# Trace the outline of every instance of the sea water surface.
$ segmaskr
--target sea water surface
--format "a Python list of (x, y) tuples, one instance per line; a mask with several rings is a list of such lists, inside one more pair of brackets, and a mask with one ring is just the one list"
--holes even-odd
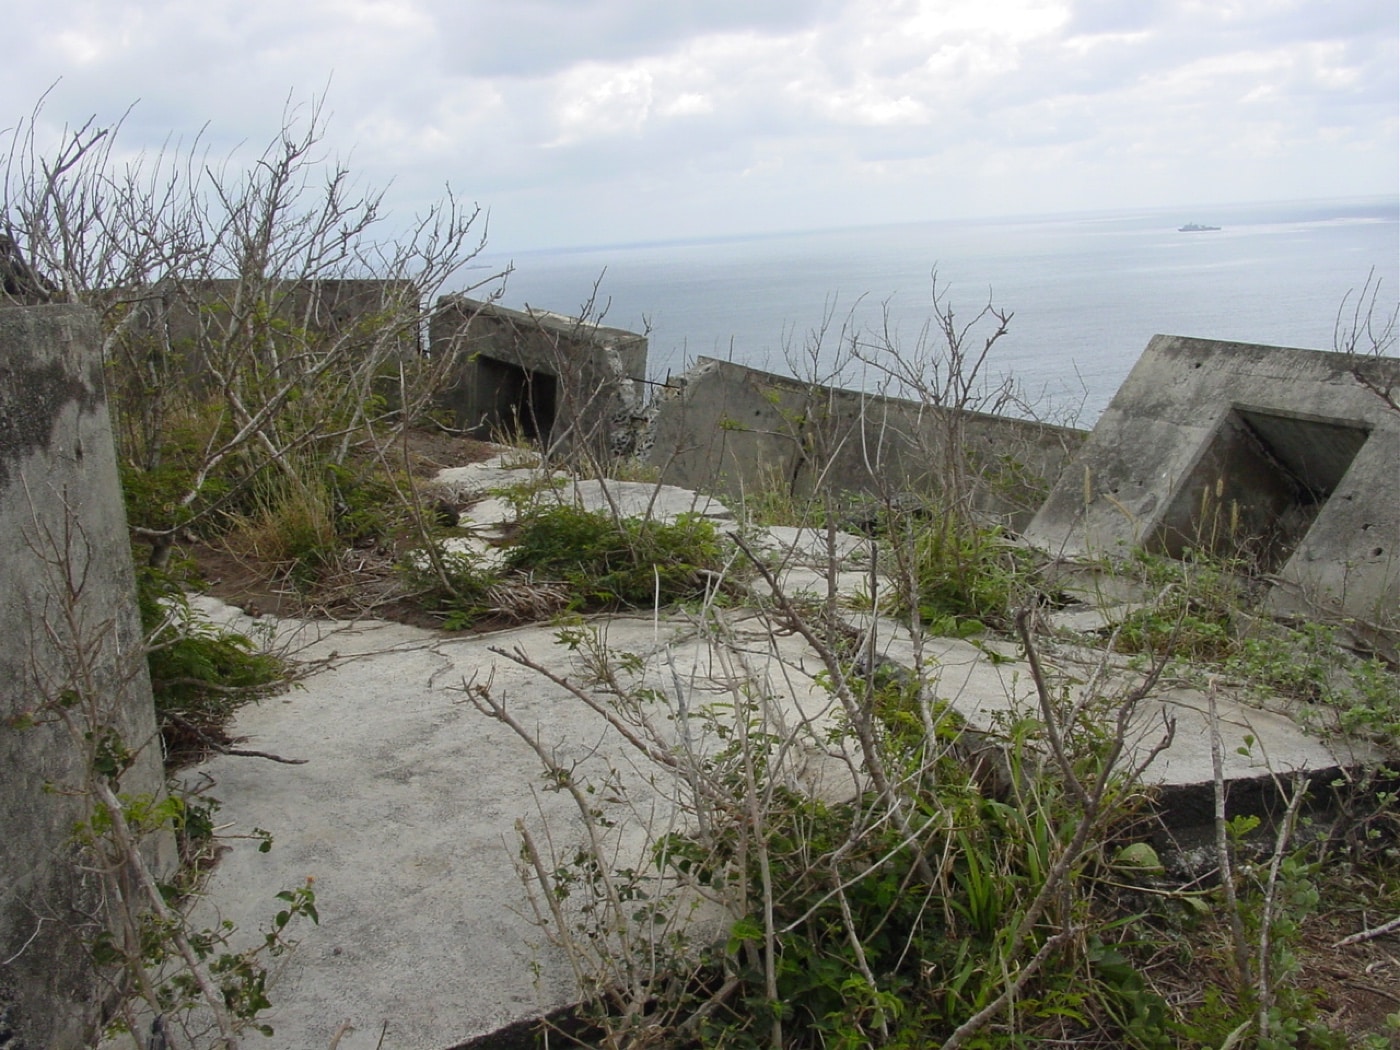
[[(735, 238), (484, 255), (481, 265), (513, 264), (501, 304), (577, 315), (598, 287), (595, 307), (605, 308), (604, 323), (650, 334), (649, 375), (657, 380), (684, 370), (699, 356), (718, 357), (762, 369), (875, 389), (880, 371), (844, 360), (841, 351), (853, 334), (886, 354), (891, 343), (910, 357), (931, 314), (931, 273), (961, 324), (990, 302), (1013, 314), (1007, 332), (989, 355), (990, 376), (1013, 376), (1039, 417), (1092, 426), (1154, 333), (1162, 333), (1325, 350), (1332, 349), (1339, 309), (1350, 310), (1367, 279), (1380, 282), (1379, 314), (1395, 311), (1400, 283), (1400, 196), (891, 225)], [(1179, 232), (1188, 223), (1221, 227), (1209, 232)], [(977, 328), (970, 338), (978, 345), (992, 329)]]

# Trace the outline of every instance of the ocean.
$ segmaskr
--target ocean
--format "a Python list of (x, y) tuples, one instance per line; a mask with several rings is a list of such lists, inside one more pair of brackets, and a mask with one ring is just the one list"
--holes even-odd
[[(1007, 333), (987, 356), (989, 378), (1012, 377), (1036, 416), (1091, 428), (1154, 333), (1332, 350), (1339, 309), (1350, 291), (1352, 304), (1370, 273), (1381, 283), (1380, 314), (1395, 310), (1400, 279), (1400, 196), (1386, 197), (1072, 214), (1022, 218), (928, 222), (784, 234), (482, 255), (479, 265), (514, 266), (500, 303), (577, 315), (594, 294), (605, 324), (649, 333), (649, 374), (655, 381), (685, 370), (700, 356), (719, 357), (761, 369), (876, 390), (879, 371), (843, 359), (842, 348), (852, 335), (912, 356), (930, 316), (932, 271), (960, 326), (990, 302), (1012, 314)], [(1179, 232), (1186, 223), (1220, 228), (1201, 232)], [(978, 346), (991, 328), (974, 328), (971, 338)]]

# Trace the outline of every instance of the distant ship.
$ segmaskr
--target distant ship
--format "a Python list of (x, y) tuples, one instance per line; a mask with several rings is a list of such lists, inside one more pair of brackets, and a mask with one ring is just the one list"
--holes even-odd
[(1219, 231), (1222, 227), (1189, 223), (1179, 227), (1178, 232), (1202, 232)]

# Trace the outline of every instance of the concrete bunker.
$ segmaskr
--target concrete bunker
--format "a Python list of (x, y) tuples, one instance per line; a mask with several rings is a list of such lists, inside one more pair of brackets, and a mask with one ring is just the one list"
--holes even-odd
[(543, 448), (572, 454), (585, 450), (605, 458), (630, 452), (646, 369), (648, 346), (646, 336), (581, 319), (544, 311), (514, 310), (458, 295), (440, 299), (429, 329), (432, 354), (452, 354), (460, 363), (452, 386), (444, 392), (443, 403), (453, 414), (456, 426), (481, 439), (522, 437), (540, 443)]
[[(1055, 554), (1113, 557), (1139, 545), (1177, 556), (1189, 545), (1220, 552), (1243, 543), (1271, 585), (1265, 607), (1274, 614), (1346, 619), (1360, 635), (1391, 651), (1400, 640), (1400, 491), (1394, 466), (1400, 461), (1400, 414), (1364, 380), (1358, 361), (1346, 354), (1155, 335), (1090, 436), (1027, 528), (1028, 539)], [(1384, 385), (1400, 384), (1400, 358), (1365, 358), (1364, 365)]]
[(985, 413), (939, 409), (921, 402), (813, 383), (703, 356), (691, 371), (671, 379), (656, 409), (647, 460), (668, 484), (714, 492), (742, 501), (749, 494), (780, 485), (793, 496), (807, 497), (824, 487), (847, 496), (883, 497), (896, 492), (933, 493), (941, 487), (940, 469), (948, 441), (955, 441), (976, 472), (971, 494), (978, 511), (1022, 529), (1085, 436), (1084, 431)]

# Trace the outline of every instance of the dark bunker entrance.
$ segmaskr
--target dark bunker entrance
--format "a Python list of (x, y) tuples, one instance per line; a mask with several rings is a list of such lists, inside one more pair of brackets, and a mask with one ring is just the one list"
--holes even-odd
[(1192, 548), (1225, 557), (1245, 557), (1259, 572), (1276, 572), (1287, 562), (1340, 482), (1369, 435), (1370, 427), (1350, 421), (1300, 416), (1233, 406), (1178, 490), (1148, 545), (1175, 558)]
[(554, 427), (557, 411), (557, 378), (551, 374), (535, 371), (480, 355), (476, 361), (476, 379), (489, 407), (485, 424), (492, 436), (501, 441), (525, 440), (547, 446)]

